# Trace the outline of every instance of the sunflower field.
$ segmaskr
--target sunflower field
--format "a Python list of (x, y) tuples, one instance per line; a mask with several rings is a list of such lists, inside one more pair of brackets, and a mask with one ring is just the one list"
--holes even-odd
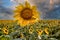
[(58, 20), (41, 20), (33, 24), (29, 25), (23, 27), (17, 24), (18, 23), (12, 20), (0, 20), (0, 40), (60, 40), (60, 21)]

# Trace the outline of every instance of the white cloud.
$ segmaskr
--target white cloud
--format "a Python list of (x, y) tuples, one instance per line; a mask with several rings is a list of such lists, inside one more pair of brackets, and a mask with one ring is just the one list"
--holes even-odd
[(23, 0), (10, 0), (10, 1), (18, 4), (19, 3), (23, 3), (25, 1)]

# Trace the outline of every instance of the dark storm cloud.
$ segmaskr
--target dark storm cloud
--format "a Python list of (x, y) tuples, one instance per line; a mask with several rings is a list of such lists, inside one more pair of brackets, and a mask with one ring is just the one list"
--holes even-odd
[(55, 3), (52, 5), (51, 6), (49, 2), (51, 1), (49, 0), (36, 0), (38, 1), (34, 0), (32, 1), (31, 2), (36, 5), (39, 11), (41, 11), (41, 18), (44, 19), (60, 19), (60, 0), (56, 0), (52, 1)]
[(13, 19), (12, 16), (13, 12), (14, 11), (9, 8), (3, 7), (5, 6), (0, 5), (0, 19)]
[[(6, 20), (9, 19), (10, 20), (10, 19), (13, 19), (13, 15), (12, 14), (13, 14), (13, 10), (4, 6), (6, 4), (4, 2), (5, 2), (4, 0), (0, 0), (0, 20), (3, 20), (4, 19), (4, 20), (6, 19)], [(4, 1), (4, 2), (3, 1)], [(8, 5), (7, 6), (8, 6)]]
[(45, 17), (42, 18), (47, 19), (60, 19), (60, 7), (56, 8), (50, 11), (45, 13), (46, 14)]
[[(49, 10), (49, 5), (44, 3), (37, 4), (37, 7), (42, 13), (41, 13), (41, 17), (42, 19), (60, 19), (60, 4), (58, 4), (56, 6), (54, 5), (52, 6), (52, 9)], [(57, 6), (57, 7), (56, 7)]]
[[(54, 5), (51, 5), (49, 4), (50, 0), (29, 0), (31, 4), (33, 4), (36, 5), (40, 13), (41, 12), (41, 19), (60, 19), (60, 0), (54, 0)], [(13, 10), (9, 8), (4, 7), (0, 0), (0, 19), (13, 19), (13, 12), (12, 12)], [(22, 2), (20, 1), (20, 2)], [(52, 6), (50, 7), (50, 6)], [(51, 7), (53, 7), (51, 8)]]
[(12, 14), (12, 10), (1, 5), (0, 8), (0, 13)]

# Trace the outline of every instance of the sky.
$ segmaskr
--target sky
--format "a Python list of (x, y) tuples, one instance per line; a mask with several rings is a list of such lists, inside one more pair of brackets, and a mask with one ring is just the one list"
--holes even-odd
[[(52, 0), (54, 1), (49, 0), (36, 0), (38, 1), (34, 0), (28, 0), (28, 1), (31, 5), (35, 5), (40, 13), (40, 18), (43, 19), (60, 19), (60, 0)], [(15, 9), (15, 5), (16, 7), (19, 3), (23, 3), (22, 4), (26, 1), (24, 0), (0, 0), (0, 20), (13, 20), (14, 19), (13, 16), (13, 10)], [(51, 1), (51, 3), (49, 2)]]

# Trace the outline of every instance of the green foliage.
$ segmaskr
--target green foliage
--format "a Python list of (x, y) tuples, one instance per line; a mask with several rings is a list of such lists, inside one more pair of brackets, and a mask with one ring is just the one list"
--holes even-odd
[[(42, 22), (43, 21), (39, 22), (38, 22), (34, 24), (25, 26), (26, 27), (22, 27), (16, 24), (16, 22), (12, 23), (7, 23), (5, 24), (1, 23), (0, 26), (0, 40), (60, 40), (60, 25), (59, 24), (57, 25), (52, 25), (55, 23), (53, 21), (53, 24), (52, 23), (50, 27), (48, 21)], [(2, 31), (3, 28), (7, 28), (9, 32), (7, 35), (3, 33), (5, 32)], [(40, 35), (39, 36), (36, 30), (38, 29), (39, 31), (40, 29), (43, 30), (43, 33)], [(48, 29), (49, 34), (47, 35), (45, 31), (45, 28), (49, 28)], [(30, 31), (33, 33), (29, 33), (30, 28), (31, 29), (34, 31)], [(32, 25), (32, 29), (31, 27)], [(21, 35), (22, 34), (24, 35)]]
[(1, 37), (0, 35), (0, 40), (11, 40), (9, 35), (2, 35)]

